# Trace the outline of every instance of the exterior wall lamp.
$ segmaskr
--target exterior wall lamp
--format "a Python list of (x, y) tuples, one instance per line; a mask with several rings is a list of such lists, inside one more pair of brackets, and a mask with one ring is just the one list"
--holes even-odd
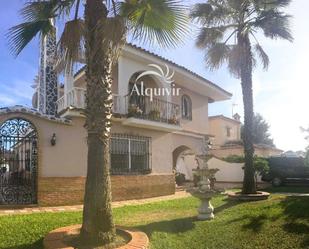
[(55, 146), (56, 144), (56, 135), (54, 132), (50, 141), (51, 145), (51, 146)]

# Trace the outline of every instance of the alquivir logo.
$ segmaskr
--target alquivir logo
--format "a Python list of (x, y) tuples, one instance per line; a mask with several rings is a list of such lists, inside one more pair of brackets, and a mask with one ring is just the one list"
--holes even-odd
[[(139, 74), (135, 80), (135, 82), (130, 93), (131, 97), (132, 95), (143, 96), (148, 96), (150, 99), (150, 101), (153, 101), (153, 97), (156, 96), (179, 96), (181, 88), (176, 87), (176, 86), (173, 79), (175, 72), (170, 70), (168, 66), (165, 63), (165, 73), (164, 71), (159, 65), (153, 64), (149, 64), (148, 67), (152, 68), (143, 72)], [(163, 82), (165, 86), (163, 87), (150, 88), (145, 86), (144, 82), (142, 78), (147, 75), (151, 76), (156, 77), (161, 81), (159, 82)]]

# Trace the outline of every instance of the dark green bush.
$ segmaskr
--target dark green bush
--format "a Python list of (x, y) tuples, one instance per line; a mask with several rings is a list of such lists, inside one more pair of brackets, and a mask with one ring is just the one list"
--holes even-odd
[(231, 155), (229, 156), (221, 159), (223, 160), (230, 163), (244, 163), (244, 156), (235, 155)]
[(194, 188), (195, 187), (199, 186), (198, 185), (198, 181), (199, 182), (201, 177), (198, 175), (194, 174), (193, 177)]
[(184, 174), (182, 173), (176, 172), (175, 177), (176, 184), (179, 186), (181, 186), (185, 183), (186, 179)]

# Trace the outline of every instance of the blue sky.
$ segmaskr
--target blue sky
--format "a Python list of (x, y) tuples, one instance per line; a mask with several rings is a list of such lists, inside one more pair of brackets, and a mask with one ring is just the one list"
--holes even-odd
[[(292, 23), (292, 30), (295, 39), (294, 43), (278, 40), (270, 40), (260, 37), (260, 42), (270, 57), (271, 61), (269, 69), (265, 72), (258, 67), (254, 73), (254, 91), (255, 111), (261, 113), (271, 126), (270, 130), (276, 145), (280, 148), (286, 150), (300, 150), (305, 148), (307, 144), (299, 127), (309, 125), (309, 117), (308, 113), (309, 101), (308, 63), (309, 53), (309, 18), (308, 14), (309, 0), (294, 0), (287, 10), (288, 13), (294, 16)], [(0, 10), (0, 107), (18, 104), (31, 106), (31, 98), (33, 93), (32, 84), (38, 68), (38, 40), (33, 41), (22, 53), (18, 58), (14, 58), (9, 52), (5, 35), (8, 29), (21, 21), (18, 12), (25, 0), (9, 0)], [(224, 66), (218, 71), (211, 72), (206, 68), (203, 59), (203, 52), (195, 48), (194, 43), (195, 33), (184, 39), (184, 44), (173, 50), (163, 50), (153, 47), (153, 51), (186, 67), (212, 81), (232, 93), (234, 97), (230, 100), (209, 105), (210, 115), (221, 114), (231, 116), (233, 103), (237, 105), (233, 108), (235, 112), (243, 113), (241, 89), (239, 81), (231, 76)], [(187, 0), (187, 3), (194, 2)]]

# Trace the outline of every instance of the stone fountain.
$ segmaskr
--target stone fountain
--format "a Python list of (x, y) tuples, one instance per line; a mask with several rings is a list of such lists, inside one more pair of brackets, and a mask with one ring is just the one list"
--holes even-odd
[(201, 205), (198, 209), (199, 215), (196, 217), (200, 220), (209, 220), (215, 218), (213, 213), (214, 209), (210, 202), (211, 198), (217, 193), (211, 188), (210, 183), (210, 179), (214, 178), (214, 176), (218, 169), (208, 169), (208, 162), (212, 157), (208, 152), (211, 147), (209, 140), (205, 138), (204, 143), (203, 153), (200, 155), (196, 155), (196, 159), (198, 167), (192, 171), (199, 177), (199, 181), (196, 187), (192, 188), (190, 191), (191, 194), (201, 200)]

